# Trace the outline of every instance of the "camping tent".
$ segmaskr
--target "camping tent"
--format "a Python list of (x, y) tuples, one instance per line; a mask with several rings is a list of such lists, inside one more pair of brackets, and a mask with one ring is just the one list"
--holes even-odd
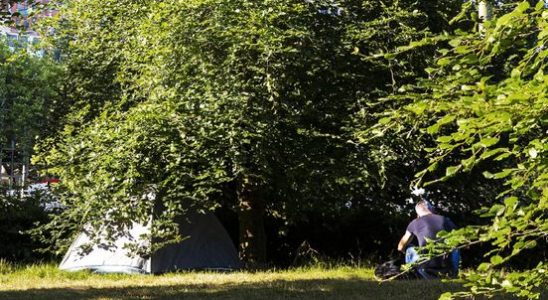
[(134, 256), (123, 246), (128, 243), (136, 243), (142, 246), (147, 246), (148, 241), (144, 241), (140, 236), (149, 232), (149, 227), (134, 223), (128, 234), (118, 238), (114, 241), (114, 246), (106, 247), (99, 245), (94, 245), (91, 251), (82, 254), (82, 246), (90, 243), (89, 236), (84, 232), (80, 233), (69, 249), (60, 265), (60, 269), (74, 271), (86, 269), (102, 273), (161, 273), (185, 269), (235, 269), (240, 267), (238, 255), (233, 243), (224, 228), (215, 215), (211, 213), (205, 214), (194, 213), (186, 216), (179, 224), (181, 234), (187, 238), (176, 244), (169, 245), (157, 251), (148, 257)]

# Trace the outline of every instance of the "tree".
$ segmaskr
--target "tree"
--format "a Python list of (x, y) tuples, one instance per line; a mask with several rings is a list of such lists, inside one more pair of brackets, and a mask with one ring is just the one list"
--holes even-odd
[(41, 206), (38, 197), (28, 197), (22, 202), (19, 193), (14, 193), (20, 184), (24, 185), (28, 182), (10, 180), (9, 185), (4, 181), (7, 170), (12, 176), (18, 174), (23, 175), (23, 165), (28, 168), (30, 158), (34, 151), (34, 147), (39, 140), (55, 132), (55, 107), (59, 99), (57, 78), (61, 73), (62, 69), (47, 58), (40, 59), (27, 52), (26, 49), (11, 51), (2, 39), (0, 43), (0, 163), (2, 167), (0, 187), (0, 237), (4, 240), (9, 240), (10, 244), (1, 248), (0, 257), (5, 259), (30, 261), (39, 257), (33, 250), (44, 245), (32, 241), (30, 237), (23, 233), (35, 226), (35, 222), (48, 220), (47, 215)]
[[(382, 134), (371, 141), (371, 132), (379, 128), (373, 125), (399, 104), (395, 101), (387, 101), (386, 97), (404, 89), (408, 85), (415, 83), (417, 79), (429, 76), (425, 70), (434, 60), (437, 51), (447, 39), (442, 33), (451, 30), (455, 25), (449, 21), (460, 12), (461, 3), (453, 1), (434, 1), (424, 2), (402, 1), (362, 1), (356, 11), (360, 11), (360, 18), (349, 30), (349, 41), (363, 60), (363, 67), (370, 71), (371, 76), (357, 81), (357, 85), (370, 86), (357, 100), (357, 110), (354, 115), (352, 125), (348, 126), (349, 130), (356, 132), (358, 153), (357, 168), (371, 178), (363, 183), (370, 185), (368, 194), (378, 199), (362, 201), (376, 203), (375, 211), (385, 214), (387, 219), (394, 220), (401, 216), (408, 218), (414, 207), (409, 200), (411, 196), (412, 182), (417, 171), (428, 166), (428, 161), (424, 152), (424, 147), (432, 147), (434, 141), (428, 136), (416, 134), (411, 123), (405, 134), (382, 129)], [(480, 207), (475, 201), (462, 201), (459, 187), (468, 185), (469, 181), (476, 182), (482, 173), (459, 180), (446, 183), (430, 190), (428, 197), (440, 207), (446, 208), (460, 221), (462, 217), (461, 211), (470, 211), (471, 207)], [(470, 195), (491, 195), (495, 190), (486, 184), (469, 192)], [(385, 225), (392, 228), (399, 235), (403, 224), (395, 221)], [(398, 50), (410, 44), (414, 46), (412, 51), (402, 51)], [(376, 18), (366, 17), (374, 14)]]
[[(344, 208), (348, 201), (371, 203), (366, 196), (378, 178), (362, 163), (370, 158), (348, 139), (357, 98), (370, 96), (392, 87), (392, 79), (409, 78), (414, 70), (406, 65), (391, 66), (379, 61), (365, 60), (354, 51), (356, 36), (362, 34), (358, 48), (376, 53), (407, 43), (417, 28), (423, 29), (443, 18), (443, 12), (421, 21), (431, 6), (413, 6), (405, 0), (391, 6), (383, 1), (350, 1), (343, 3), (327, 1), (174, 1), (86, 1), (69, 2), (56, 27), (58, 33), (53, 42), (64, 50), (62, 60), (67, 66), (67, 94), (71, 111), (66, 117), (64, 131), (57, 137), (45, 143), (39, 160), (63, 179), (67, 211), (51, 224), (70, 230), (83, 223), (104, 227), (104, 215), (112, 219), (107, 225), (113, 232), (124, 231), (135, 220), (146, 222), (154, 210), (153, 236), (171, 243), (179, 233), (170, 220), (190, 205), (210, 210), (221, 205), (238, 212), (240, 224), (240, 248), (243, 258), (252, 264), (264, 262), (266, 253), (263, 223), (265, 215), (274, 216), (289, 224), (307, 210), (334, 211)], [(397, 35), (370, 34), (367, 25), (379, 27), (389, 24)], [(151, 191), (157, 195), (154, 201), (135, 201)], [(402, 12), (395, 17), (389, 17), (392, 11)]]
[[(71, 4), (65, 14), (58, 39), (69, 39), (63, 60), (67, 63), (73, 88), (69, 93), (74, 102), (61, 141), (48, 149), (42, 160), (61, 176), (70, 196), (65, 199), (69, 209), (62, 215), (99, 225), (107, 212), (121, 231), (135, 220), (146, 222), (152, 210), (156, 213), (153, 233), (169, 242), (177, 232), (170, 219), (190, 205), (210, 209), (220, 205), (223, 198), (238, 212), (240, 223), (240, 247), (243, 258), (252, 264), (265, 262), (266, 249), (263, 219), (266, 213), (288, 216), (290, 207), (308, 206), (311, 202), (337, 198), (333, 187), (338, 165), (350, 146), (339, 135), (355, 92), (351, 88), (358, 58), (350, 54), (341, 42), (343, 18), (322, 9), (330, 8), (328, 3), (293, 3), (289, 1), (147, 1), (137, 4), (132, 1), (84, 1)], [(155, 202), (129, 201), (151, 189), (157, 194)]]
[[(500, 180), (506, 189), (497, 196), (500, 202), (480, 211), (484, 217), (490, 217), (488, 225), (468, 226), (444, 237), (447, 247), (472, 245), (478, 243), (489, 243), (492, 251), (485, 253), (485, 260), (477, 269), (466, 276), (467, 285), (471, 288), (469, 292), (457, 293), (452, 296), (489, 295), (505, 292), (523, 297), (538, 298), (547, 281), (544, 260), (539, 256), (529, 268), (505, 270), (514, 259), (546, 238), (548, 230), (546, 216), (548, 193), (546, 147), (548, 141), (546, 132), (548, 78), (546, 74), (547, 13), (541, 0), (532, 7), (528, 1), (508, 1), (495, 15), (493, 20), (484, 23), (483, 30), (479, 32), (474, 29), (456, 31), (450, 36), (449, 47), (440, 50), (436, 64), (427, 69), (428, 78), (403, 88), (402, 92), (390, 98), (395, 106), (367, 134), (380, 135), (385, 132), (405, 132), (412, 128), (416, 134), (433, 136), (436, 143), (429, 151), (430, 166), (417, 174), (416, 185), (432, 185), (474, 171), (481, 171), (487, 179)], [(453, 22), (458, 22), (474, 16), (465, 11)]]
[[(54, 127), (54, 122), (51, 118), (55, 109), (58, 98), (58, 91), (56, 87), (56, 76), (62, 71), (47, 58), (40, 59), (29, 53), (25, 49), (13, 52), (3, 43), (0, 47), (0, 80), (1, 84), (0, 89), (0, 146), (7, 148), (11, 147), (12, 140), (15, 147), (15, 152), (19, 158), (29, 160), (33, 153), (33, 148), (38, 138), (52, 133), (48, 128)], [(7, 153), (0, 153), (1, 156)]]

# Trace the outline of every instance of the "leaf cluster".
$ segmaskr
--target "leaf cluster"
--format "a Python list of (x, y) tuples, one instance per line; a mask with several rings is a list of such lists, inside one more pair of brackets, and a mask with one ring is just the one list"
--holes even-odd
[[(68, 209), (60, 218), (77, 221), (79, 226), (90, 222), (95, 228), (114, 228), (124, 231), (134, 221), (146, 222), (152, 213), (154, 220), (153, 236), (173, 242), (179, 233), (171, 220), (190, 207), (208, 210), (222, 205), (235, 209), (237, 196), (243, 187), (261, 196), (270, 215), (290, 221), (302, 209), (317, 207), (328, 210), (343, 205), (334, 201), (347, 193), (344, 164), (354, 146), (348, 143), (342, 128), (349, 118), (355, 96), (354, 80), (367, 71), (358, 67), (362, 59), (349, 52), (344, 41), (346, 16), (330, 1), (299, 2), (279, 0), (271, 1), (219, 1), (215, 0), (177, 1), (87, 1), (70, 2), (56, 24), (57, 34), (51, 41), (63, 50), (62, 60), (67, 66), (66, 89), (71, 111), (65, 118), (63, 131), (56, 137), (44, 142), (36, 162), (50, 167), (49, 171), (63, 178), (62, 198)], [(144, 201), (142, 197), (153, 191), (153, 201)], [(104, 225), (104, 215), (113, 221)]]
[[(545, 239), (547, 234), (546, 214), (548, 194), (546, 146), (548, 142), (547, 136), (548, 78), (546, 74), (547, 16), (542, 0), (532, 7), (528, 1), (515, 2), (510, 10), (501, 12), (492, 20), (484, 23), (484, 31), (457, 31), (451, 35), (448, 48), (440, 50), (436, 64), (427, 70), (429, 77), (405, 88), (405, 93), (389, 98), (397, 107), (366, 134), (379, 134), (386, 131), (405, 133), (410, 129), (419, 134), (432, 136), (436, 143), (429, 151), (430, 166), (417, 174), (416, 184), (433, 185), (450, 178), (460, 176), (475, 169), (481, 170), (486, 178), (500, 181), (507, 188), (498, 195), (501, 203), (482, 209), (480, 213), (492, 221), (488, 225), (464, 228), (447, 236), (446, 241), (453, 246), (466, 246), (480, 242), (492, 244), (493, 250), (486, 254), (486, 261), (466, 277), (471, 292), (454, 294), (454, 296), (479, 295), (493, 295), (499, 291), (536, 299), (546, 280), (545, 265), (540, 257), (538, 264), (527, 270), (506, 270), (502, 267), (525, 249), (534, 248), (539, 240)], [(445, 174), (435, 173), (441, 167)]]

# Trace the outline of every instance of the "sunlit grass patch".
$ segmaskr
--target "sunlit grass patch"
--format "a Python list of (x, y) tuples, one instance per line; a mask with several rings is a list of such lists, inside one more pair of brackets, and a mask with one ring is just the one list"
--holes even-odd
[(0, 274), (6, 274), (11, 273), (14, 271), (15, 267), (13, 264), (6, 260), (2, 259), (0, 259)]
[(0, 298), (5, 299), (166, 299), (180, 298), (201, 299), (315, 299), (436, 299), (444, 291), (461, 289), (458, 284), (435, 281), (396, 281), (381, 284), (375, 280), (372, 268), (343, 266), (335, 267), (317, 266), (278, 270), (274, 269), (254, 272), (240, 271), (225, 273), (207, 271), (183, 272), (155, 275), (146, 275), (94, 274), (87, 272), (66, 272), (58, 270), (57, 266), (52, 264), (45, 265), (17, 266), (0, 275)]

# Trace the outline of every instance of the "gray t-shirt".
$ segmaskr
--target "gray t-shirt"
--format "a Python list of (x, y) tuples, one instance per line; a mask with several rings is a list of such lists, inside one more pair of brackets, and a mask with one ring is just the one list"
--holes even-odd
[(418, 218), (414, 220), (408, 225), (407, 230), (418, 238), (419, 246), (424, 246), (426, 243), (426, 238), (433, 240), (435, 239), (438, 232), (443, 230), (446, 231), (450, 231), (456, 228), (455, 224), (447, 217), (435, 214), (431, 214)]

